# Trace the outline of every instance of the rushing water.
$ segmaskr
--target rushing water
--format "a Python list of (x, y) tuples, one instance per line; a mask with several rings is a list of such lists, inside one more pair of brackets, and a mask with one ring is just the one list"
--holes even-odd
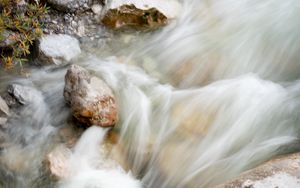
[[(30, 103), (13, 114), (5, 131), (10, 136), (6, 139), (9, 144), (1, 152), (0, 187), (99, 187), (112, 188), (116, 187), (183, 188), (213, 187), (274, 156), (283, 153), (298, 150), (300, 119), (300, 34), (300, 2), (296, 0), (188, 0), (180, 3), (182, 7), (180, 17), (173, 21), (166, 27), (153, 33), (141, 34), (118, 34), (101, 49), (89, 48), (74, 62), (88, 69), (95, 75), (103, 78), (114, 91), (119, 107), (120, 121), (115, 128), (119, 135), (119, 141), (104, 158), (97, 152), (107, 130), (91, 127), (85, 132), (70, 153), (69, 166), (69, 175), (60, 181), (55, 181), (44, 175), (42, 162), (46, 154), (58, 143), (55, 138), (60, 128), (71, 124), (69, 110), (63, 99), (64, 76), (68, 67), (59, 67), (31, 68), (29, 78), (21, 78), (1, 72), (0, 90), (4, 91), (8, 83), (17, 83), (31, 88)], [(102, 163), (113, 163), (108, 167)]]

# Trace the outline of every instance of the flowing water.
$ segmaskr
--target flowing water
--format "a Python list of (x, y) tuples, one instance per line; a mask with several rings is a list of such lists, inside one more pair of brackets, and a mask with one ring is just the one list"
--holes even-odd
[(300, 111), (300, 33), (300, 2), (296, 0), (189, 0), (180, 2), (181, 6), (180, 16), (163, 29), (155, 32), (143, 34), (117, 34), (100, 48), (96, 48), (91, 44), (84, 44), (85, 52), (77, 59), (72, 62), (80, 65), (91, 71), (93, 75), (103, 78), (114, 91), (119, 107), (120, 121), (115, 128), (119, 138), (118, 143), (111, 146), (109, 154), (100, 155), (100, 146), (104, 144), (104, 138), (107, 131), (101, 128), (93, 127), (86, 130), (69, 154), (69, 175), (58, 182), (50, 178), (43, 172), (43, 161), (47, 152), (60, 143), (55, 138), (61, 128), (73, 123), (70, 119), (70, 110), (65, 104), (63, 97), (64, 77), (67, 67), (30, 68), (30, 78), (21, 78), (16, 74), (0, 73), (0, 91), (4, 91), (9, 83), (17, 83), (30, 88), (29, 103), (16, 111), (9, 120), (8, 127), (5, 131), (8, 135), (7, 144), (1, 151), (0, 187), (86, 187), (113, 188), (117, 187), (184, 188), (213, 187), (279, 154), (299, 151)]

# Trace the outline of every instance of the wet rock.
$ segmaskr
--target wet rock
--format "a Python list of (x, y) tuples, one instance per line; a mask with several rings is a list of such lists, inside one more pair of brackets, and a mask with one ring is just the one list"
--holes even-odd
[(9, 107), (10, 108), (17, 108), (21, 105), (17, 100), (16, 98), (15, 98), (7, 92), (6, 91), (3, 95), (2, 93), (2, 96), (6, 103)]
[(127, 28), (143, 30), (156, 29), (162, 26), (167, 24), (167, 17), (156, 9), (157, 8), (151, 8), (144, 10), (138, 8), (133, 4), (129, 4), (131, 5), (122, 5), (119, 7), (113, 9), (109, 9), (105, 14), (101, 20), (102, 23), (106, 26), (113, 29), (122, 29)]
[(13, 85), (9, 85), (7, 91), (11, 96), (12, 97), (20, 104), (25, 105), (29, 103), (32, 99), (32, 94), (31, 96), (32, 89), (29, 87), (16, 84), (11, 84)]
[(68, 176), (69, 174), (69, 169), (68, 164), (71, 154), (71, 150), (66, 147), (63, 145), (58, 145), (47, 155), (46, 160), (46, 164), (48, 172), (55, 178), (58, 179), (64, 178)]
[(266, 163), (258, 167), (248, 171), (239, 176), (235, 178), (231, 181), (221, 185), (220, 185), (215, 188), (248, 188), (277, 187), (279, 188), (284, 187), (300, 187), (300, 153), (294, 153), (296, 154), (291, 154), (283, 156), (273, 159)]
[(10, 114), (8, 105), (6, 103), (2, 97), (0, 95), (0, 126), (4, 126), (6, 124), (7, 120), (7, 119), (9, 115)]
[(78, 40), (75, 38), (68, 35), (59, 34), (57, 35), (47, 35), (40, 39), (39, 41), (37, 53), (38, 59), (39, 60), (41, 64), (54, 64), (59, 65), (63, 63), (64, 62), (68, 62), (72, 59), (78, 56), (81, 52), (81, 51)]
[(115, 125), (118, 119), (118, 115), (116, 101), (112, 91), (102, 80), (96, 77), (91, 76), (88, 71), (81, 67), (76, 65), (72, 65), (68, 70), (65, 79), (64, 97), (68, 104), (70, 104), (73, 116), (80, 122), (90, 126), (91, 125), (96, 125), (106, 127)]

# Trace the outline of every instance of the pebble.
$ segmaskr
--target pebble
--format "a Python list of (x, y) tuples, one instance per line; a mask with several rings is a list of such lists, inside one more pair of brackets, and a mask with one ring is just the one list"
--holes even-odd
[(74, 21), (71, 22), (72, 27), (77, 27), (77, 23)]
[(93, 13), (97, 15), (100, 15), (102, 8), (102, 6), (97, 4), (94, 5), (93, 4), (91, 8), (93, 12)]

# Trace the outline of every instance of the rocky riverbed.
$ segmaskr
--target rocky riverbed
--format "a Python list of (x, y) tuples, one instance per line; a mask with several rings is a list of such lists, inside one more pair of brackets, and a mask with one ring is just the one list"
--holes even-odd
[[(260, 10), (254, 5), (243, 7), (243, 2), (231, 8), (214, 2), (200, 3), (196, 0), (189, 3), (175, 0), (45, 0), (37, 1), (21, 0), (15, 5), (16, 11), (22, 12), (25, 6), (35, 3), (49, 7), (48, 12), (40, 19), (43, 35), (32, 43), (26, 64), (11, 70), (0, 69), (0, 175), (0, 187), (45, 187), (80, 188), (88, 186), (110, 188), (173, 187), (203, 188), (210, 187), (273, 188), (296, 187), (300, 185), (299, 168), (299, 101), (298, 64), (293, 60), (299, 57), (294, 51), (288, 52), (281, 45), (280, 32), (261, 24), (260, 20), (244, 17), (243, 10)], [(12, 29), (7, 29), (1, 33), (0, 49), (4, 51), (12, 47), (12, 39), (20, 33)], [(281, 9), (277, 4), (259, 7), (272, 15)], [(285, 64), (277, 63), (276, 55), (289, 58)], [(263, 36), (257, 35), (256, 28), (260, 29)], [(262, 39), (269, 34), (275, 38)], [(277, 157), (288, 152), (293, 154)], [(235, 12), (238, 16), (230, 17)]]

